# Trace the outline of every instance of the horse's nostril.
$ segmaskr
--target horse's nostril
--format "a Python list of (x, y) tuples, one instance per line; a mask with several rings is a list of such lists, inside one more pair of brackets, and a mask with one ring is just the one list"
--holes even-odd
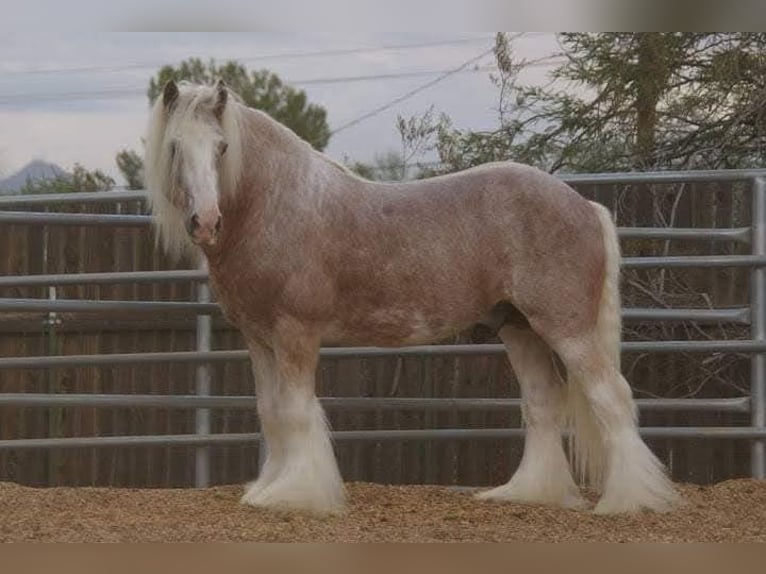
[(223, 217), (219, 216), (216, 222), (215, 228), (215, 232), (218, 233), (219, 233), (222, 227), (222, 218)]
[(199, 226), (199, 218), (197, 214), (193, 214), (190, 219), (189, 226), (190, 230), (192, 231), (196, 230)]

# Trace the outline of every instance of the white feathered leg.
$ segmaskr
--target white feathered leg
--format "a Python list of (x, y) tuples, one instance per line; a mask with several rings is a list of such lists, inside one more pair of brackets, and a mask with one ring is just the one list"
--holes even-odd
[(274, 420), (274, 414), (278, 406), (278, 380), (279, 374), (276, 368), (276, 360), (273, 352), (259, 344), (252, 342), (249, 345), (252, 367), (256, 388), (258, 412), (262, 437), (262, 446), (266, 446), (266, 457), (257, 479), (247, 485), (246, 495), (241, 501), (246, 502), (257, 499), (257, 494), (267, 486), (276, 478), (284, 464), (284, 448), (278, 428)]
[(567, 367), (572, 396), (577, 397), (574, 415), (575, 455), (595, 485), (602, 487), (602, 496), (595, 509), (596, 513), (614, 513), (633, 512), (643, 509), (661, 511), (669, 509), (677, 500), (677, 494), (661, 463), (641, 439), (638, 430), (636, 407), (628, 384), (599, 345), (587, 343), (587, 338), (563, 346), (559, 354)]
[[(343, 510), (345, 502), (345, 491), (335, 458), (324, 414), (314, 393), (316, 358), (310, 355), (317, 350), (311, 349), (309, 353), (295, 353), (293, 349), (277, 349), (273, 356), (274, 362), (273, 377), (258, 377), (258, 409), (261, 426), (267, 445), (268, 454), (259, 479), (250, 485), (242, 499), (243, 503), (258, 506), (303, 510), (324, 514)], [(305, 355), (307, 360), (296, 360)]]
[(505, 500), (569, 507), (579, 507), (584, 503), (572, 477), (567, 458), (563, 448), (561, 432), (566, 398), (566, 389), (555, 369), (551, 351), (547, 344), (531, 330), (506, 326), (500, 330), (500, 336), (506, 346), (510, 361), (520, 384), (522, 399), (522, 410), (526, 427), (524, 450), (520, 465), (508, 483), (477, 495), (482, 499)]

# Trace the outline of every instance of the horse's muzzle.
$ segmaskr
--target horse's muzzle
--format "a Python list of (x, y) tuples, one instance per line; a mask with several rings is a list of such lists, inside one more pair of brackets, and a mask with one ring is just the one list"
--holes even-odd
[(190, 218), (187, 224), (187, 229), (193, 243), (202, 246), (212, 246), (216, 244), (222, 228), (222, 218), (220, 214), (215, 214), (205, 217), (195, 213)]

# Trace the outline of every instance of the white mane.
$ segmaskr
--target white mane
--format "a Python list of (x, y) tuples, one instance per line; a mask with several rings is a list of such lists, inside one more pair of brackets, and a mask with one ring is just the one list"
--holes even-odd
[[(217, 121), (212, 113), (218, 92), (216, 86), (203, 86), (182, 83), (178, 85), (179, 94), (169, 111), (164, 106), (162, 94), (158, 97), (151, 111), (146, 140), (145, 157), (145, 177), (153, 219), (157, 233), (157, 242), (161, 241), (166, 252), (175, 261), (184, 256), (197, 260), (200, 251), (191, 241), (186, 230), (183, 214), (173, 204), (171, 199), (177, 191), (175, 184), (176, 180), (171, 151), (171, 141), (182, 139), (200, 126), (200, 122)], [(219, 167), (219, 194), (223, 196), (235, 193), (242, 171), (242, 158), (243, 154), (240, 119), (243, 108), (235, 94), (230, 91), (220, 122), (222, 132), (228, 147)]]

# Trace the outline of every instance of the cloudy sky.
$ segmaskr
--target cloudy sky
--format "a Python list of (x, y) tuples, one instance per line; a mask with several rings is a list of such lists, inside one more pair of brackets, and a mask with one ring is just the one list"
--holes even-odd
[[(235, 59), (252, 69), (266, 68), (278, 74), (283, 80), (305, 90), (310, 100), (327, 108), (330, 129), (337, 129), (470, 62), (466, 68), (364, 120), (337, 132), (326, 150), (333, 158), (370, 161), (375, 154), (398, 148), (399, 140), (395, 125), (396, 116), (420, 114), (430, 106), (451, 116), (458, 127), (483, 130), (496, 125), (497, 90), (492, 86), (487, 68), (493, 64), (492, 53), (481, 56), (493, 46), (493, 33), (362, 33), (340, 36), (280, 33), (48, 33), (37, 35), (5, 33), (0, 35), (0, 177), (8, 176), (33, 159), (44, 159), (69, 169), (76, 161), (91, 169), (99, 168), (117, 177), (114, 155), (122, 148), (139, 149), (147, 118), (146, 88), (150, 79), (163, 64), (176, 64), (189, 57)], [(549, 55), (557, 49), (554, 35), (546, 33), (526, 33), (513, 42), (517, 57), (535, 59)], [(549, 67), (542, 65), (530, 68), (525, 81), (543, 82)]]

